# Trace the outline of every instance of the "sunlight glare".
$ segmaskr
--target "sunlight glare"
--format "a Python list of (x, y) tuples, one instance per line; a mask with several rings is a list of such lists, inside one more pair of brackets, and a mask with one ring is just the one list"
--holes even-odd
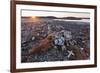
[(36, 16), (32, 16), (32, 19), (36, 19)]

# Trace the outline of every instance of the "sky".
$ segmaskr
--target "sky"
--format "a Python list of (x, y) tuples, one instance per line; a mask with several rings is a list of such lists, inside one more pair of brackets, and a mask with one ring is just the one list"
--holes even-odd
[(90, 17), (90, 13), (86, 12), (77, 12), (63, 11), (57, 11), (43, 10), (22, 10), (21, 13), (22, 16), (53, 16), (61, 18), (62, 17), (80, 17), (89, 18)]

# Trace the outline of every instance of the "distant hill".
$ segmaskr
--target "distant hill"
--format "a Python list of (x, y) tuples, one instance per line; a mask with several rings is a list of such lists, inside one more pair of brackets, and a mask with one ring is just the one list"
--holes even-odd
[(51, 16), (47, 16), (43, 17), (37, 17), (40, 18), (44, 18), (53, 19), (57, 19), (57, 17)]
[[(75, 20), (79, 20), (86, 19), (90, 19), (90, 18), (78, 17), (60, 17), (62, 18), (58, 17), (60, 18), (53, 16), (37, 16), (37, 18), (41, 18), (48, 19), (62, 19)], [(25, 17), (24, 15), (22, 18), (32, 18), (29, 16)]]
[(61, 19), (65, 19), (74, 20), (81, 20), (83, 18), (73, 17), (64, 17)]

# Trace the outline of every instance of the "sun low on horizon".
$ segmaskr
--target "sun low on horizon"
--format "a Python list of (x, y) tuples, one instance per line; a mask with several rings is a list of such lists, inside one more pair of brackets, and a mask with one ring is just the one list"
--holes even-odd
[(31, 17), (31, 20), (37, 21), (37, 16), (33, 16), (35, 15), (29, 17)]
[(34, 16), (30, 16), (33, 18), (31, 19), (36, 19), (38, 17)]

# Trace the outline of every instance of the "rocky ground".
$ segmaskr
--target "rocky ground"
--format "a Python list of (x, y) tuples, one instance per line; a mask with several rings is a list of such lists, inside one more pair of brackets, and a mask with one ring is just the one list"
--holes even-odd
[[(22, 57), (21, 62), (37, 62), (52, 61), (58, 61), (73, 60), (79, 60), (83, 59), (81, 60), (89, 59), (89, 58), (90, 43), (89, 42), (85, 45), (82, 43), (85, 42), (85, 43), (90, 40), (89, 35), (90, 35), (89, 31), (90, 27), (89, 29), (89, 23), (82, 23), (80, 22), (81, 24), (74, 22), (68, 22), (51, 20), (47, 20), (43, 21), (44, 20), (40, 20), (37, 22), (31, 22), (23, 21), (21, 27), (21, 59)], [(52, 29), (50, 30), (56, 31), (58, 29), (62, 28), (62, 29), (71, 31), (73, 37), (72, 37), (77, 43), (77, 44), (72, 46), (71, 44), (73, 41), (74, 40), (69, 41), (70, 45), (69, 43), (70, 47), (66, 47), (66, 49), (62, 51), (63, 50), (58, 50), (58, 48), (53, 48), (55, 47), (49, 48), (48, 49), (48, 50), (44, 52), (42, 51), (30, 54), (29, 56), (28, 54), (28, 50), (32, 48), (33, 48), (34, 45), (36, 45), (36, 43), (47, 36), (47, 26), (49, 24), (51, 28), (52, 26)], [(71, 51), (72, 50), (75, 55), (74, 56), (72, 55), (71, 54), (70, 58), (68, 58), (69, 52), (67, 51)], [(32, 41), (32, 37), (34, 36), (36, 37), (34, 41)], [(84, 50), (82, 50), (79, 48), (84, 48)], [(59, 24), (59, 28), (58, 26)], [(87, 45), (88, 43), (88, 47)], [(88, 53), (88, 57), (87, 55)], [(60, 27), (61, 26), (63, 27)]]
[(63, 61), (68, 59), (67, 56), (68, 55), (67, 51), (60, 51), (56, 48), (51, 48), (53, 49), (49, 48), (50, 49), (46, 52), (41, 52), (30, 55), (28, 59), (27, 58), (27, 62), (38, 62), (51, 61)]

